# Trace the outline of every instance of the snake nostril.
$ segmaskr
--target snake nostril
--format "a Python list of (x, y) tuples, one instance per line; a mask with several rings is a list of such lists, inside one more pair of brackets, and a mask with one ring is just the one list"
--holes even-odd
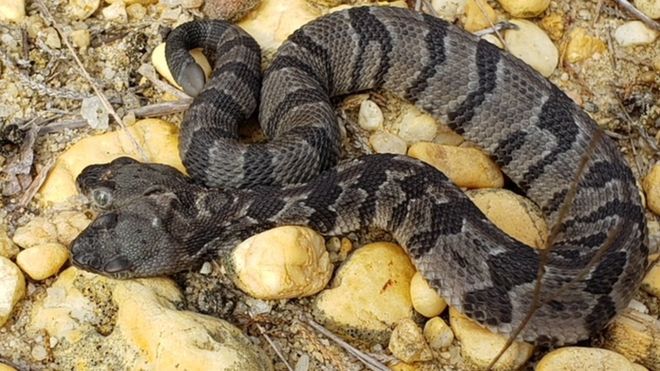
[(72, 258), (75, 265), (82, 267), (89, 268), (96, 268), (99, 266), (100, 260), (94, 253), (86, 253), (82, 254), (73, 254)]

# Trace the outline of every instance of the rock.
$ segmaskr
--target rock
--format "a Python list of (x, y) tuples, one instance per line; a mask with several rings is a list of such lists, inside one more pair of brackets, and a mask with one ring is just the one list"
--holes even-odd
[(501, 49), (504, 49), (504, 45), (498, 36), (494, 34), (485, 34), (487, 35), (483, 35), (481, 38), (487, 41)]
[(606, 370), (629, 371), (641, 371), (638, 365), (636, 365), (629, 361), (623, 356), (614, 352), (603, 349), (582, 347), (565, 347), (553, 351), (545, 355), (537, 365), (535, 371), (577, 370)]
[(618, 44), (625, 47), (632, 46), (649, 44), (655, 41), (659, 33), (649, 28), (641, 21), (629, 21), (618, 27), (614, 32), (614, 37)]
[(500, 170), (494, 162), (482, 152), (473, 148), (454, 147), (432, 143), (427, 143), (421, 142), (411, 146), (408, 151), (408, 155), (428, 163), (444, 173), (449, 178), (459, 187), (476, 188), (502, 188), (504, 181), (503, 176)]
[(642, 282), (641, 288), (645, 291), (654, 296), (660, 299), (660, 262), (656, 262), (644, 278)]
[(452, 130), (446, 125), (438, 124), (438, 130), (436, 136), (433, 140), (433, 143), (446, 145), (451, 146), (457, 146), (464, 142), (464, 138)]
[(96, 96), (92, 96), (82, 99), (80, 115), (87, 121), (87, 123), (91, 128), (101, 130), (107, 130), (109, 125), (109, 113), (100, 98)]
[(246, 14), (257, 6), (260, 2), (260, 0), (205, 0), (202, 10), (209, 18), (226, 20), (233, 23), (243, 18)]
[(126, 7), (123, 1), (118, 1), (111, 4), (110, 6), (103, 8), (101, 12), (104, 18), (108, 20), (120, 23), (126, 23), (128, 20), (128, 16), (126, 11)]
[(504, 34), (505, 41), (511, 53), (525, 62), (546, 77), (550, 76), (555, 69), (557, 65), (559, 57), (558, 50), (544, 31), (533, 23), (526, 20), (511, 20), (510, 22), (518, 26), (519, 30), (507, 30)]
[(544, 12), (548, 7), (550, 3), (550, 0), (498, 0), (501, 6), (510, 14), (515, 17), (525, 18), (529, 18), (534, 17)]
[[(141, 6), (146, 6), (159, 3), (159, 1), (157, 0), (104, 0), (107, 2), (111, 4), (118, 2), (123, 2), (127, 7), (131, 5), (138, 4), (143, 5)], [(165, 2), (166, 1), (162, 1), (161, 3)]]
[(660, 322), (656, 316), (640, 313), (634, 310), (627, 310), (617, 316), (607, 329), (605, 335), (605, 341), (602, 346), (607, 349), (623, 355), (627, 360), (641, 364), (651, 370), (660, 370)]
[(406, 318), (398, 322), (391, 335), (388, 348), (395, 357), (407, 363), (429, 361), (434, 357), (431, 350), (426, 342), (421, 330), (412, 319)]
[(449, 325), (447, 325), (443, 319), (439, 317), (434, 317), (429, 320), (426, 323), (423, 330), (423, 334), (430, 347), (437, 350), (450, 346), (454, 339), (454, 335)]
[(303, 25), (307, 23), (321, 15), (320, 11), (312, 7), (304, 0), (290, 0), (286, 1), (274, 0), (262, 0), (260, 5), (247, 15), (238, 25), (246, 31), (258, 42), (265, 54), (273, 53), (288, 36)]
[(651, 18), (656, 19), (660, 18), (660, 1), (656, 0), (635, 0), (634, 3), (637, 8)]
[(19, 246), (24, 249), (50, 242), (57, 241), (57, 230), (56, 226), (45, 218), (41, 217), (35, 217), (30, 222), (23, 226), (17, 228), (13, 237), (13, 241)]
[(405, 141), (399, 137), (395, 135), (385, 131), (375, 131), (369, 138), (369, 142), (373, 149), (377, 153), (382, 153), (405, 154), (406, 152), (407, 146)]
[(380, 343), (386, 342), (390, 334), (390, 327), (402, 319), (412, 317), (413, 311), (410, 295), (410, 283), (415, 270), (406, 253), (396, 244), (380, 242), (366, 245), (354, 251), (339, 269), (332, 282), (331, 288), (322, 291), (316, 298), (314, 305), (314, 313), (319, 320), (334, 330), (356, 338), (367, 339)]
[(85, 213), (74, 211), (62, 211), (53, 217), (51, 222), (55, 224), (57, 235), (57, 241), (66, 246), (67, 246), (76, 238), (78, 234), (90, 224), (91, 220)]
[(529, 246), (539, 248), (543, 248), (547, 239), (549, 231), (540, 209), (532, 202), (526, 198), (505, 189), (485, 189), (481, 190), (470, 190), (465, 193), (488, 218), (492, 222), (501, 230), (517, 240), (524, 243)]
[(596, 37), (590, 36), (585, 29), (576, 26), (569, 34), (565, 49), (563, 53), (567, 62), (573, 63), (585, 60), (597, 53), (601, 53), (606, 52), (607, 48), (604, 42)]
[(464, 13), (467, 0), (432, 0), (431, 5), (438, 15), (438, 17), (445, 20), (449, 22), (455, 21), (458, 17)]
[(16, 369), (8, 365), (1, 363), (0, 364), (0, 371), (17, 371)]
[(432, 141), (436, 135), (438, 128), (435, 119), (426, 113), (421, 111), (412, 105), (405, 105), (395, 125), (399, 126), (398, 136), (409, 144), (412, 144), (421, 141)]
[(382, 111), (377, 104), (370, 100), (364, 99), (360, 104), (358, 119), (359, 126), (368, 131), (372, 131), (378, 129), (383, 123), (384, 119)]
[(37, 300), (33, 308), (30, 324), (31, 331), (46, 331), (48, 335), (59, 340), (56, 347), (50, 349), (59, 369), (94, 369), (101, 364), (110, 369), (169, 369), (173, 367), (182, 370), (200, 369), (229, 370), (273, 370), (270, 362), (250, 341), (241, 331), (225, 321), (197, 313), (176, 309), (182, 306), (182, 296), (175, 283), (169, 279), (161, 278), (130, 280), (114, 280), (78, 270), (72, 267), (63, 272), (48, 290), (46, 296)]
[(543, 18), (539, 23), (539, 26), (546, 31), (550, 38), (555, 41), (559, 41), (563, 36), (565, 28), (564, 21), (564, 14), (553, 13)]
[(642, 187), (645, 193), (646, 199), (646, 205), (651, 211), (657, 215), (660, 215), (660, 162), (654, 165), (644, 179), (643, 178)]
[[(82, 169), (91, 164), (106, 163), (120, 156), (128, 156), (138, 159), (142, 158), (141, 153), (135, 148), (126, 131), (118, 130), (113, 132), (92, 136), (81, 140), (60, 155), (40, 191), (42, 198), (45, 202), (61, 202), (78, 193), (75, 183), (75, 179)], [(147, 161), (167, 164), (176, 168), (181, 171), (185, 171), (178, 154), (178, 130), (176, 126), (157, 119), (145, 119), (137, 122), (127, 129), (142, 148), (147, 157)], [(13, 240), (20, 245), (16, 240), (16, 235)]]
[(99, 8), (101, 1), (99, 0), (69, 0), (69, 5), (67, 9), (75, 19), (83, 20), (89, 17)]
[(26, 14), (25, 9), (25, 0), (0, 0), (0, 22), (5, 23), (11, 22), (18, 23), (22, 22), (25, 18)]
[(90, 45), (91, 39), (89, 31), (85, 29), (76, 30), (71, 32), (70, 36), (72, 44), (81, 49), (86, 49)]
[(24, 297), (26, 287), (24, 277), (19, 268), (9, 259), (0, 256), (0, 329), (10, 317), (15, 304)]
[[(151, 58), (152, 64), (158, 73), (166, 79), (173, 85), (179, 89), (183, 89), (175, 81), (170, 71), (165, 58), (165, 43), (161, 43), (153, 50)], [(197, 49), (192, 50), (191, 54), (197, 63), (201, 67), (205, 74), (207, 79), (208, 79), (211, 73), (212, 69), (207, 59), (203, 54), (201, 49), (197, 48)]]
[[(450, 324), (456, 337), (461, 343), (461, 353), (465, 361), (478, 369), (486, 369), (503, 348), (507, 341), (507, 337), (493, 333), (479, 325), (450, 306)], [(515, 341), (507, 350), (495, 364), (492, 370), (514, 370), (520, 368), (529, 358), (533, 352), (533, 346), (529, 343)]]
[(330, 280), (333, 270), (323, 238), (313, 230), (305, 227), (284, 226), (266, 231), (251, 237), (240, 244), (232, 251), (229, 263), (232, 279), (239, 288), (253, 297), (266, 300), (302, 297), (315, 294), (324, 288)]
[(475, 32), (489, 27), (497, 22), (495, 12), (491, 6), (484, 0), (468, 0), (466, 4), (464, 17), (461, 18), (465, 29), (469, 32)]
[(6, 227), (0, 225), (0, 257), (4, 257), (10, 259), (14, 257), (19, 251), (19, 249), (7, 235)]
[(410, 294), (413, 306), (416, 311), (428, 318), (437, 316), (443, 312), (447, 305), (444, 299), (438, 295), (436, 291), (430, 287), (420, 272), (416, 272), (411, 281), (410, 288)]
[(58, 33), (56, 29), (52, 27), (48, 27), (43, 30), (43, 31), (45, 38), (44, 43), (51, 48), (55, 49), (59, 49), (61, 46), (61, 41)]
[(53, 242), (28, 248), (22, 251), (17, 255), (16, 260), (17, 265), (34, 280), (39, 281), (57, 274), (62, 266), (69, 260), (69, 250), (64, 246), (58, 243)]
[(145, 17), (147, 13), (147, 9), (143, 5), (139, 3), (135, 3), (130, 5), (126, 7), (126, 11), (129, 18), (136, 20), (141, 20)]

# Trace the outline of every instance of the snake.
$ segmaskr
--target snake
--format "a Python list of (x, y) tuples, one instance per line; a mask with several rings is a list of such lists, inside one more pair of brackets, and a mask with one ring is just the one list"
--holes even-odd
[[(566, 94), (519, 59), (489, 43), (431, 15), (400, 8), (371, 6), (350, 8), (322, 16), (297, 29), (280, 47), (262, 79), (260, 48), (256, 41), (240, 28), (221, 20), (197, 20), (177, 26), (167, 38), (166, 55), (172, 74), (185, 91), (195, 97), (182, 122), (180, 152), (188, 176), (167, 165), (144, 163), (125, 157), (88, 167), (76, 178), (79, 187), (102, 212), (72, 243), (72, 263), (83, 269), (119, 279), (167, 275), (199, 267), (204, 261), (225, 257), (237, 243), (257, 233), (282, 225), (309, 226), (325, 236), (341, 236), (370, 227), (385, 230), (401, 245), (425, 280), (448, 304), (490, 330), (534, 343), (571, 344), (595, 335), (628, 305), (647, 268), (648, 244), (643, 204), (633, 173), (614, 142)], [(546, 250), (533, 249), (502, 232), (442, 172), (419, 160), (398, 154), (370, 154), (340, 161), (342, 136), (332, 98), (371, 89), (383, 89), (409, 101), (487, 152), (516, 187), (538, 206), (552, 228)], [(268, 141), (244, 144), (237, 129), (259, 107), (259, 121)], [(213, 63), (213, 71), (208, 80), (188, 51), (200, 47)]]

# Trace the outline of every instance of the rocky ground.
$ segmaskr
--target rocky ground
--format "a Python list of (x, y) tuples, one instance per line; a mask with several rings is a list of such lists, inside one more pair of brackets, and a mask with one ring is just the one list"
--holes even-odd
[[(326, 240), (305, 229), (278, 230), (240, 244), (227, 265), (209, 261), (197, 272), (179, 274), (172, 278), (114, 281), (76, 270), (68, 264), (68, 244), (94, 215), (75, 190), (73, 179), (86, 164), (106, 162), (122, 154), (183, 168), (176, 152), (178, 123), (189, 100), (157, 74), (166, 75), (157, 47), (171, 28), (194, 17), (221, 16), (235, 20), (258, 40), (268, 61), (279, 43), (296, 28), (328, 11), (362, 2), (330, 0), (263, 1), (129, 0), (105, 3), (98, 0), (42, 0), (31, 2), (0, 0), (0, 345), (0, 368), (33, 369), (205, 368), (301, 370), (356, 370), (388, 366), (399, 370), (486, 369), (507, 339), (488, 332), (451, 309), (429, 289), (399, 247), (388, 242), (389, 236), (376, 232)], [(660, 139), (660, 47), (651, 20), (645, 25), (616, 1), (513, 1), (433, 0), (433, 11), (473, 33), (509, 19), (519, 30), (502, 32), (505, 47), (549, 78), (594, 117), (624, 152), (645, 193), (652, 259), (658, 258), (660, 199), (659, 143)], [(507, 190), (501, 171), (476, 147), (412, 107), (383, 92), (370, 92), (344, 98), (337, 107), (346, 124), (345, 157), (372, 152), (408, 153), (445, 171), (501, 229), (531, 246), (542, 247), (549, 231), (540, 213), (531, 202)], [(554, 369), (569, 359), (568, 369), (588, 369), (592, 365), (605, 365), (613, 369), (660, 369), (660, 265), (649, 272), (630, 309), (600, 336), (575, 346), (556, 350), (515, 342), (495, 365), (495, 369)], [(633, 4), (652, 19), (660, 17), (659, 2), (639, 0)], [(393, 1), (386, 5), (414, 7), (414, 2)], [(357, 350), (332, 338), (337, 333)], [(165, 120), (137, 120), (151, 115)], [(493, 34), (489, 39), (504, 46)], [(131, 127), (128, 135), (120, 125)]]

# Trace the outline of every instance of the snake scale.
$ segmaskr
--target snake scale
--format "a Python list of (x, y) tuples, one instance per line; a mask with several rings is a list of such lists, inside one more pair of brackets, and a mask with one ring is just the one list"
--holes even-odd
[[(326, 15), (305, 25), (287, 39), (261, 80), (259, 45), (241, 29), (220, 21), (195, 21), (176, 28), (168, 37), (166, 53), (171, 70), (184, 89), (197, 97), (185, 115), (179, 149), (192, 179), (165, 165), (145, 164), (126, 158), (86, 168), (78, 178), (79, 187), (106, 210), (72, 243), (73, 262), (82, 268), (114, 277), (123, 278), (169, 274), (195, 267), (203, 261), (225, 255), (238, 242), (258, 232), (280, 225), (307, 225), (330, 237), (369, 227), (385, 228), (404, 247), (418, 270), (449, 304), (490, 329), (508, 335), (521, 323), (531, 307), (542, 255), (498, 230), (441, 172), (417, 160), (399, 155), (371, 155), (338, 164), (341, 136), (330, 97), (373, 88), (387, 89), (417, 105), (487, 151), (513, 182), (541, 208), (551, 226), (556, 224), (552, 248), (544, 259), (540, 307), (518, 338), (541, 343), (574, 343), (599, 331), (628, 304), (645, 271), (648, 252), (643, 208), (633, 175), (614, 143), (600, 132), (596, 124), (560, 90), (515, 57), (437, 18), (403, 9), (382, 7), (357, 7)], [(270, 140), (266, 143), (239, 144), (237, 128), (256, 108), (260, 100), (260, 124)], [(214, 62), (214, 71), (208, 83), (187, 50), (201, 46)]]

